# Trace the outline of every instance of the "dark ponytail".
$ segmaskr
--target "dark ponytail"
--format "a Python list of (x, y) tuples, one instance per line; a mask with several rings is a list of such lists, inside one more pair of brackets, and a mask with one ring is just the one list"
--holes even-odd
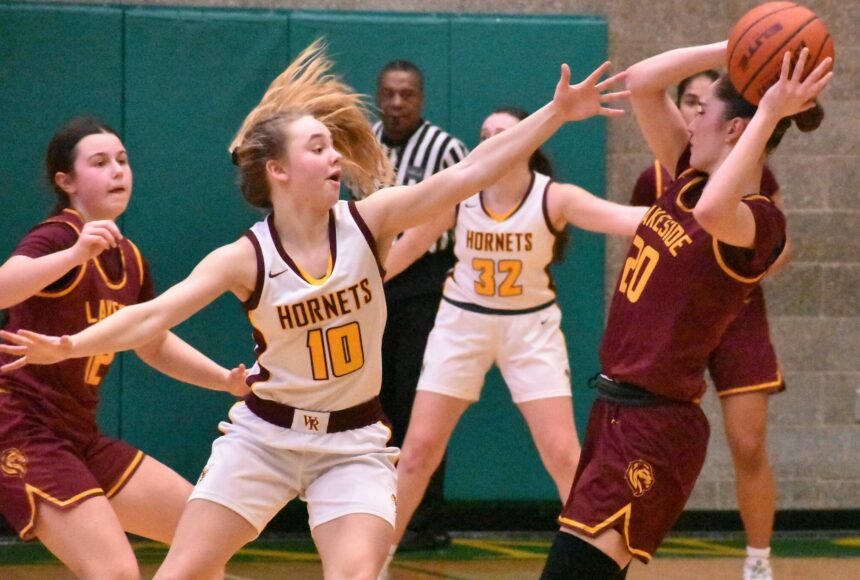
[[(818, 128), (824, 117), (824, 110), (820, 104), (816, 103), (814, 107), (790, 117), (781, 118), (767, 143), (765, 150), (767, 154), (776, 149), (785, 134), (793, 122), (801, 132), (809, 132)], [(724, 120), (729, 120), (736, 117), (745, 118), (750, 118), (757, 112), (757, 107), (744, 100), (729, 80), (728, 75), (724, 75), (720, 78), (715, 91), (715, 96), (725, 104)]]

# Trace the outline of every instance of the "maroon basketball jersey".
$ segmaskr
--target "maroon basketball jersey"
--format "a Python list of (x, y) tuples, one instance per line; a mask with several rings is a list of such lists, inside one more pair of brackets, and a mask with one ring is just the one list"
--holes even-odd
[(766, 196), (754, 195), (743, 199), (754, 215), (756, 226), (755, 247), (749, 250), (719, 243), (696, 222), (692, 212), (709, 176), (689, 168), (689, 147), (678, 162), (677, 178), (645, 215), (637, 230), (616, 287), (600, 352), (603, 372), (612, 379), (634, 384), (660, 395), (683, 400), (697, 400), (705, 390), (704, 373), (710, 353), (716, 348), (725, 329), (741, 308), (744, 300), (779, 254), (785, 239), (785, 220), (781, 211)]
[[(56, 336), (76, 333), (126, 305), (150, 299), (153, 294), (147, 266), (135, 245), (125, 237), (115, 249), (109, 250), (73, 270), (56, 283), (9, 309), (6, 330), (13, 332), (21, 328)], [(1, 376), (5, 388), (39, 403), (37, 408), (44, 409), (46, 417), (53, 417), (79, 433), (94, 434), (98, 390), (114, 358), (113, 352), (88, 357), (71, 359), (52, 365), (29, 365)], [(79, 213), (70, 208), (35, 227), (19, 244), (13, 255), (23, 255), (34, 258), (71, 247), (77, 239), (84, 223)], [(0, 364), (5, 364), (16, 357), (0, 353)]]
[[(655, 160), (652, 165), (643, 171), (638, 178), (630, 198), (630, 205), (637, 206), (650, 206), (666, 192), (672, 181), (672, 176), (668, 171), (659, 161)], [(768, 166), (764, 166), (760, 187), (760, 193), (771, 198), (779, 189), (779, 185), (774, 175)]]

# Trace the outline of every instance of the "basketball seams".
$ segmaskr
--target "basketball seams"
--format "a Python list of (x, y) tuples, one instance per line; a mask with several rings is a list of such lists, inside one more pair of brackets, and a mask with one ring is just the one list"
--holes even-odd
[(812, 70), (820, 64), (819, 60), (823, 54), (828, 41), (831, 37), (828, 32), (825, 36), (820, 45), (817, 53), (814, 59), (809, 60), (812, 64), (810, 70)]
[[(731, 63), (734, 55), (734, 51), (741, 42), (741, 41), (746, 34), (759, 23), (763, 20), (786, 10), (790, 10), (796, 8), (806, 8), (797, 4), (792, 4), (773, 11), (767, 12), (753, 22), (732, 42), (729, 44), (733, 44), (733, 49), (726, 62)], [(730, 31), (730, 38), (732, 35)]]
[(774, 56), (782, 54), (784, 47), (790, 43), (795, 38), (805, 29), (819, 19), (814, 13), (810, 19), (792, 33), (788, 38), (784, 40), (776, 50), (772, 51), (768, 58), (761, 64), (754, 74), (750, 75), (749, 79), (740, 94), (746, 99), (746, 93), (751, 84), (757, 79), (760, 74), (767, 66), (773, 60)]

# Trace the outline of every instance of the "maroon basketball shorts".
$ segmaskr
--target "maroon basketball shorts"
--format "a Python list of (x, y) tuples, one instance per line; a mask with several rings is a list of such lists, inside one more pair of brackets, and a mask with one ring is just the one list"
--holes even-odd
[(109, 498), (118, 493), (134, 472), (143, 458), (143, 453), (121, 441), (98, 435), (86, 444), (78, 444), (58, 435), (35, 416), (33, 409), (13, 394), (0, 389), (0, 511), (17, 531), (22, 539), (29, 540), (35, 537), (34, 526), (38, 507), (42, 501), (62, 509), (70, 508), (96, 495), (105, 495)]
[(763, 292), (758, 286), (749, 297), (743, 308), (724, 333), (718, 346), (709, 359), (708, 368), (715, 385), (718, 395), (722, 397), (757, 391), (772, 393), (781, 392), (786, 388), (770, 337)]
[(560, 524), (565, 528), (590, 537), (596, 537), (606, 530), (614, 529), (623, 536), (631, 554), (642, 561), (648, 562), (681, 513), (703, 465), (710, 431), (707, 420), (697, 404), (682, 402), (668, 402), (647, 406), (620, 405), (598, 398), (592, 407), (579, 465), (570, 495), (559, 519)]

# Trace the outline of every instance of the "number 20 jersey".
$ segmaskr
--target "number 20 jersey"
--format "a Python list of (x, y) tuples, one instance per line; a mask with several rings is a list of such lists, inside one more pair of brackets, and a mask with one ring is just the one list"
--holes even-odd
[(382, 270), (376, 255), (375, 243), (354, 202), (339, 201), (330, 212), (329, 231), (330, 259), (328, 273), (317, 280), (302, 269), (286, 252), (275, 229), (272, 215), (254, 225), (246, 235), (254, 246), (257, 256), (257, 280), (255, 290), (245, 306), (252, 326), (257, 360), (247, 381), (257, 396), (301, 409), (325, 412), (340, 410), (362, 403), (378, 395), (381, 384), (381, 343), (387, 315), (382, 280)]
[(785, 217), (770, 199), (762, 195), (750, 195), (743, 199), (755, 219), (756, 232), (753, 249), (743, 249), (720, 243), (701, 227), (694, 217), (693, 210), (705, 186), (708, 176), (689, 168), (689, 147), (678, 163), (677, 178), (646, 213), (639, 225), (615, 287), (600, 353), (602, 371), (612, 379), (637, 385), (658, 395), (689, 401), (699, 400), (705, 389), (704, 373), (710, 353), (717, 347), (724, 332), (742, 307), (745, 299), (780, 253), (785, 240)]

